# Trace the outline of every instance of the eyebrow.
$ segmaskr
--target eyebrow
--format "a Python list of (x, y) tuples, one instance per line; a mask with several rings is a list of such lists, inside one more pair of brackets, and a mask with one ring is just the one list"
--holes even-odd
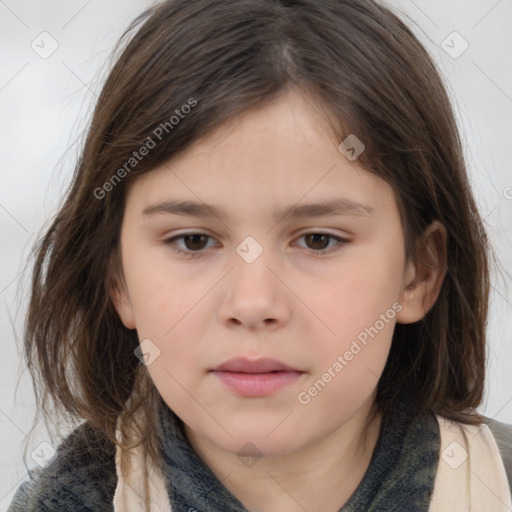
[[(297, 204), (285, 207), (275, 208), (273, 212), (273, 217), (276, 222), (284, 217), (299, 218), (317, 217), (331, 215), (345, 215), (370, 216), (374, 214), (375, 209), (369, 206), (350, 200), (342, 198), (337, 198), (328, 201), (306, 204)], [(148, 206), (143, 210), (143, 216), (150, 216), (161, 214), (187, 216), (202, 218), (209, 218), (214, 216), (224, 221), (229, 221), (229, 216), (226, 209), (219, 206), (188, 200), (169, 200)]]

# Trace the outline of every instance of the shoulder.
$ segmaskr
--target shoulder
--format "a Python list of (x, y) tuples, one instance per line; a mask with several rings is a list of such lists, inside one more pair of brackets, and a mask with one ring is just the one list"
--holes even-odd
[(113, 510), (113, 500), (117, 479), (115, 464), (115, 445), (106, 439), (86, 422), (74, 429), (58, 446), (56, 456), (48, 466), (29, 471), (30, 479), (20, 485), (7, 512), (43, 512), (69, 510), (84, 511), (104, 511)]
[(506, 459), (510, 456), (511, 426), (481, 416), (478, 422), (470, 424), (438, 416), (441, 443), (440, 454), (430, 510), (434, 511), (455, 510), (490, 510), (497, 511), (512, 510), (511, 476), (506, 467)]
[[(494, 452), (496, 457), (501, 458), (509, 484), (512, 490), (512, 425), (505, 423), (483, 416), (483, 423), (480, 425), (470, 425), (456, 422), (443, 417), (438, 416), (439, 425), (445, 436), (445, 443), (455, 439), (460, 435), (461, 429), (471, 434), (468, 439), (474, 440), (473, 447), (480, 446), (480, 450), (485, 450), (479, 454), (483, 456)], [(487, 427), (482, 430), (482, 426)]]
[(496, 441), (496, 443), (500, 452), (511, 487), (512, 487), (512, 424), (506, 424), (490, 418), (485, 418), (485, 422), (491, 431)]

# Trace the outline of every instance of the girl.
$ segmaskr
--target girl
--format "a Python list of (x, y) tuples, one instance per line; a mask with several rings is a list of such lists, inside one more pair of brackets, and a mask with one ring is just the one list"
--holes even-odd
[(19, 488), (9, 510), (14, 511), (300, 511), (512, 511), (509, 489), (512, 429), (477, 414), (484, 390), (485, 331), (489, 285), (487, 239), (468, 182), (460, 141), (449, 100), (433, 62), (411, 31), (387, 8), (371, 0), (168, 0), (143, 13), (121, 40), (134, 30), (103, 87), (66, 202), (37, 247), (25, 339), (27, 359), (44, 412), (54, 405), (73, 420), (84, 420), (59, 446), (55, 458)]

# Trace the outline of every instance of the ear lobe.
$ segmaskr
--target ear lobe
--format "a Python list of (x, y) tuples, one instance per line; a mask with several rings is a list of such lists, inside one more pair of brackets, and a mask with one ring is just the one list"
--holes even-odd
[(438, 221), (434, 221), (425, 231), (418, 242), (416, 248), (417, 262), (408, 262), (404, 277), (404, 284), (399, 301), (402, 305), (402, 309), (397, 316), (397, 323), (408, 324), (421, 320), (433, 306), (439, 295), (447, 268), (447, 235), (446, 228)]
[(107, 283), (108, 292), (114, 306), (123, 324), (129, 329), (135, 329), (136, 327), (133, 309), (126, 287), (123, 276), (120, 275), (121, 272), (116, 268), (114, 268), (114, 261), (118, 259), (111, 256), (108, 273), (109, 272)]

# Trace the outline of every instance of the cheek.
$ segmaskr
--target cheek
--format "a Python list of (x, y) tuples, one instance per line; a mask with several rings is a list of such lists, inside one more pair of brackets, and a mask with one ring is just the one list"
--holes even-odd
[(169, 265), (161, 255), (148, 260), (148, 254), (134, 251), (126, 257), (126, 278), (131, 299), (139, 341), (150, 340), (148, 345), (156, 356), (148, 366), (149, 374), (163, 396), (169, 396), (187, 398), (182, 386), (190, 388), (194, 380), (199, 378), (199, 369), (204, 366), (200, 347), (193, 341), (202, 339), (205, 324), (211, 316), (211, 310), (205, 307), (209, 303), (206, 296), (212, 284), (205, 279), (188, 279)]
[[(376, 257), (372, 254), (361, 254), (355, 256), (332, 275), (327, 285), (320, 286), (315, 292), (317, 299), (317, 309), (324, 312), (326, 322), (338, 336), (353, 337), (366, 328), (374, 324), (384, 314), (397, 303), (400, 293), (402, 270), (400, 258), (395, 261), (385, 261), (386, 256)], [(393, 311), (389, 313), (394, 319)]]
[(170, 267), (164, 253), (160, 251), (147, 251), (145, 255), (142, 251), (129, 251), (129, 245), (125, 262), (125, 272), (133, 310), (139, 336), (160, 338), (170, 332), (180, 319), (185, 317), (192, 310), (200, 295), (205, 293), (206, 285), (191, 279), (185, 279), (179, 271)]
[(316, 361), (315, 369), (297, 397), (298, 403), (304, 406), (316, 417), (319, 430), (325, 425), (341, 419), (333, 413), (332, 407), (335, 403), (342, 421), (347, 420), (367, 401), (376, 388), (389, 354), (395, 322), (396, 312), (392, 307), (382, 309), (383, 313), (375, 314), (366, 309), (339, 316), (338, 322), (334, 324), (336, 335), (330, 336), (324, 335), (315, 349)]
[(402, 260), (400, 254), (380, 252), (380, 257), (376, 257), (373, 251), (360, 252), (345, 260), (344, 265), (331, 276), (328, 287), (320, 285), (313, 295), (318, 299), (311, 307), (323, 313), (323, 319), (330, 330), (324, 329), (320, 339), (312, 335), (313, 342), (320, 363), (310, 381), (321, 380), (319, 387), (327, 380), (332, 393), (343, 395), (344, 390), (364, 394), (368, 392), (376, 385), (384, 367), (388, 356), (397, 315), (402, 306), (398, 303), (402, 271)]

